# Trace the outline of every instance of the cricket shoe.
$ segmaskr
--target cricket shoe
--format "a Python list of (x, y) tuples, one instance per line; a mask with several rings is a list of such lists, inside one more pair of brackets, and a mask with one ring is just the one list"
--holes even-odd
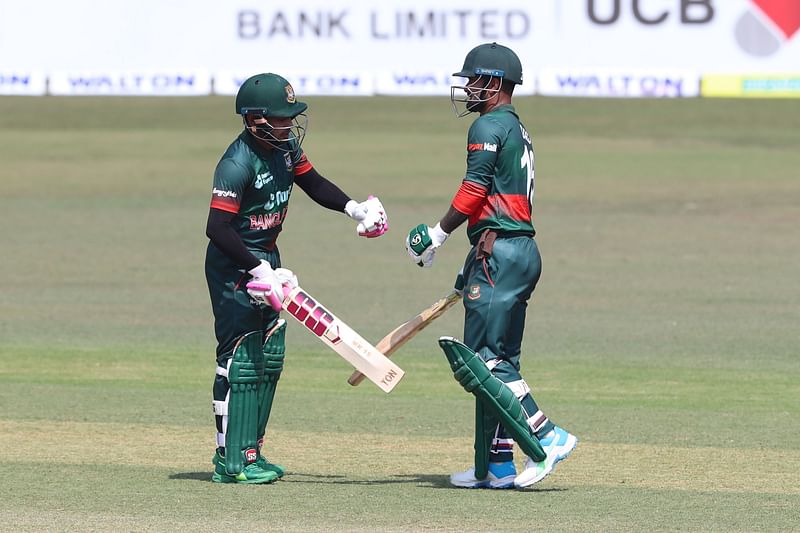
[(255, 463), (258, 467), (265, 471), (274, 472), (278, 478), (282, 478), (285, 473), (285, 469), (283, 466), (272, 463), (267, 460), (267, 458), (259, 453), (257, 459)]
[(528, 457), (525, 464), (525, 468), (514, 480), (514, 486), (519, 489), (527, 487), (540, 481), (552, 472), (558, 462), (564, 459), (570, 454), (577, 444), (577, 438), (561, 428), (557, 426), (539, 441), (543, 449), (546, 454), (546, 458), (542, 461), (536, 462)]
[(235, 475), (231, 475), (226, 472), (225, 462), (225, 458), (217, 452), (212, 460), (215, 466), (215, 470), (211, 480), (216, 483), (264, 484), (274, 482), (279, 477), (275, 472), (262, 469), (255, 463), (251, 463), (245, 466), (239, 474)]
[(516, 474), (516, 470), (513, 461), (498, 463), (489, 463), (488, 474), (485, 479), (477, 479), (473, 468), (463, 472), (455, 473), (450, 476), (450, 483), (454, 486), (464, 488), (482, 488), (503, 489), (512, 488)]

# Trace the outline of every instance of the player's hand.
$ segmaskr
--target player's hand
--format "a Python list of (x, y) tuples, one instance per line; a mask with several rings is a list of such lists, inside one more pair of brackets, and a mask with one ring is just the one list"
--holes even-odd
[(250, 296), (259, 303), (271, 306), (274, 310), (279, 311), (282, 309), (282, 303), (285, 293), (282, 280), (278, 276), (276, 272), (267, 261), (261, 260), (260, 264), (248, 272), (254, 277), (246, 285), (247, 291)]
[(406, 239), (406, 250), (417, 265), (421, 267), (428, 267), (432, 266), (436, 250), (442, 245), (449, 235), (442, 230), (439, 224), (432, 228), (424, 224), (420, 224), (411, 230)]
[(351, 218), (357, 222), (357, 231), (358, 235), (369, 238), (377, 237), (384, 234), (388, 229), (388, 219), (384, 207), (378, 198), (370, 195), (365, 202), (358, 203), (351, 199), (345, 207), (345, 213)]

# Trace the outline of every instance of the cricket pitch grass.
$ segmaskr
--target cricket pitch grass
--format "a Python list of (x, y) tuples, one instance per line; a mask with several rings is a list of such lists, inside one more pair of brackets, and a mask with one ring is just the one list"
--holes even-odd
[[(546, 414), (580, 438), (576, 451), (545, 480), (527, 491), (464, 490), (448, 487), (448, 475), (471, 466), (473, 401), (454, 380), (435, 340), (439, 335), (461, 336), (462, 309), (457, 306), (393, 356), (408, 374), (390, 396), (369, 383), (348, 387), (349, 365), (291, 321), (286, 362), (267, 436), (267, 457), (289, 469), (284, 480), (264, 487), (211, 484), (214, 429), (210, 402), (215, 353), (210, 308), (203, 275), (204, 231), (214, 164), (240, 129), (231, 98), (0, 98), (0, 243), (0, 466), (3, 472), (0, 531), (786, 531), (800, 529), (800, 118), (800, 101), (519, 99), (516, 105), (536, 147), (536, 226), (545, 269), (529, 309), (522, 360), (523, 372)], [(358, 200), (377, 193), (388, 210), (391, 229), (382, 239), (358, 239), (349, 219), (316, 206), (296, 188), (280, 243), (284, 263), (319, 300), (372, 343), (449, 291), (468, 246), (462, 229), (446, 243), (432, 269), (418, 269), (404, 253), (403, 238), (411, 226), (442, 216), (463, 174), (468, 119), (456, 120), (446, 98), (399, 99), (310, 98), (310, 128), (304, 147), (315, 166)]]

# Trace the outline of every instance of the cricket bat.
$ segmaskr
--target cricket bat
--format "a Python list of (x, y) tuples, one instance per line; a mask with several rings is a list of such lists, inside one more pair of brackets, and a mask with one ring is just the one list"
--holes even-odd
[(301, 323), (318, 338), (351, 364), (361, 375), (365, 376), (382, 390), (387, 393), (391, 392), (404, 375), (404, 371), (347, 325), (314, 299), (302, 287), (294, 287), (286, 296), (282, 303), (283, 309)]
[[(440, 316), (461, 299), (461, 294), (455, 290), (434, 303), (406, 322), (398, 326), (377, 343), (376, 349), (384, 355), (389, 357), (434, 320)], [(348, 379), (348, 383), (353, 386), (357, 386), (367, 376), (357, 369)]]

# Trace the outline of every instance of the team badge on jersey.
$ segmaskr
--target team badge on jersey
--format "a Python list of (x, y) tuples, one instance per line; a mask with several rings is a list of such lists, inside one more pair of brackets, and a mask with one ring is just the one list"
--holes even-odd
[(285, 86), (285, 90), (287, 95), (287, 103), (294, 104), (296, 101), (295, 93), (290, 83)]
[(480, 298), (480, 285), (476, 284), (470, 286), (469, 291), (466, 297), (470, 300), (476, 300)]
[(291, 153), (286, 152), (285, 154), (284, 152), (284, 156), (286, 167), (286, 169), (290, 171), (292, 170), (292, 158), (290, 154)]

